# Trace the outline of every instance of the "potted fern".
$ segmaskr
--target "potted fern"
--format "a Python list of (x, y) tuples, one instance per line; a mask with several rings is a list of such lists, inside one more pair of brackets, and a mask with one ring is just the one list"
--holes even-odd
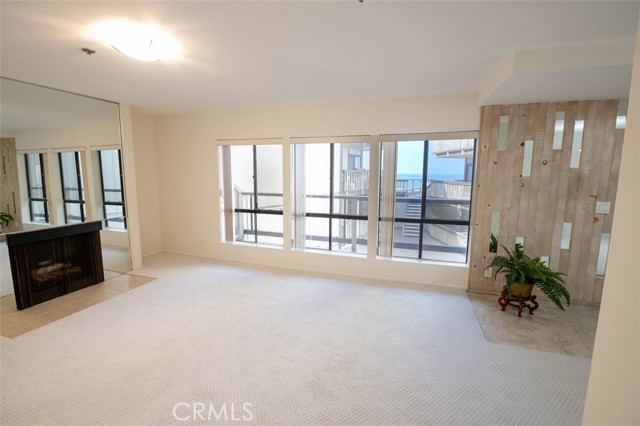
[(530, 297), (534, 285), (538, 287), (542, 292), (562, 310), (564, 310), (563, 301), (569, 306), (570, 302), (570, 293), (566, 288), (563, 273), (554, 271), (541, 261), (539, 257), (532, 258), (525, 254), (522, 244), (516, 244), (512, 251), (500, 243), (506, 255), (497, 255), (485, 269), (496, 268), (493, 277), (497, 279), (498, 274), (504, 274), (506, 279), (504, 289), (511, 296)]
[(0, 212), (0, 230), (6, 227), (13, 221), (13, 217), (9, 214), (4, 212)]

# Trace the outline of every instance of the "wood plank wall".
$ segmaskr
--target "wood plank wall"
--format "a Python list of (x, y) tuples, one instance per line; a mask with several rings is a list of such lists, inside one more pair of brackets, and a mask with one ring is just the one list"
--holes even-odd
[[(616, 129), (618, 100), (485, 106), (481, 110), (480, 138), (477, 151), (476, 186), (472, 208), (472, 221), (468, 291), (496, 294), (501, 290), (504, 278), (495, 279), (484, 277), (484, 268), (495, 254), (489, 252), (492, 212), (500, 212), (499, 242), (513, 248), (517, 236), (525, 237), (525, 252), (532, 256), (548, 256), (550, 267), (567, 274), (566, 281), (573, 300), (590, 303), (600, 303), (602, 294), (603, 277), (595, 275), (602, 234), (610, 234), (614, 209), (624, 129)], [(584, 126), (579, 168), (570, 168), (575, 120), (584, 120)], [(562, 149), (553, 149), (553, 143), (556, 114), (559, 110), (565, 113)], [(531, 177), (522, 177), (525, 140), (534, 140)], [(501, 115), (509, 115), (506, 151), (497, 151)], [(569, 250), (560, 249), (564, 222), (573, 223)], [(595, 214), (596, 204), (599, 200), (611, 202), (611, 214)]]
[(22, 219), (20, 201), (20, 196), (18, 172), (16, 146), (14, 138), (0, 138), (0, 211), (8, 213), (12, 216), (14, 220), (7, 227), (2, 229), (2, 233), (14, 232), (22, 230)]

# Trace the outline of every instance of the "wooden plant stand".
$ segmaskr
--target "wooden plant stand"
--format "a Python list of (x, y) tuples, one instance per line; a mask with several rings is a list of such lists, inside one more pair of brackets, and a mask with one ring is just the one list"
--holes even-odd
[(501, 310), (504, 311), (508, 305), (510, 305), (518, 308), (518, 317), (521, 317), (523, 309), (526, 307), (528, 310), (530, 315), (533, 315), (533, 312), (539, 307), (539, 303), (536, 300), (537, 296), (533, 295), (528, 297), (525, 297), (509, 295), (506, 290), (502, 290), (501, 294), (498, 300), (499, 305), (501, 306)]

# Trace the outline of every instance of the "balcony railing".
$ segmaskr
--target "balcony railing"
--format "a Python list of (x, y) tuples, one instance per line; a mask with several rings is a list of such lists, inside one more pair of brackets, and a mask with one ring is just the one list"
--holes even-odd
[(369, 170), (341, 170), (341, 192), (348, 192), (361, 191), (368, 190), (369, 186)]
[[(446, 221), (456, 220), (469, 221), (471, 182), (441, 181), (428, 181), (426, 213), (425, 217), (434, 220), (440, 219)], [(397, 180), (397, 186), (400, 190), (396, 199), (396, 216), (400, 218), (421, 219), (421, 179)], [(425, 233), (440, 251), (466, 250), (467, 232), (454, 225), (438, 224), (425, 224)], [(339, 235), (332, 239), (334, 244), (357, 244), (363, 244), (366, 238), (366, 224), (338, 218)], [(367, 216), (368, 212), (368, 193), (358, 195), (340, 194), (333, 195), (338, 207), (336, 213)], [(401, 248), (417, 249), (417, 240), (419, 233), (419, 225), (415, 223), (397, 223), (394, 246)], [(254, 235), (256, 231), (253, 215), (236, 212), (235, 229), (236, 239), (243, 242), (246, 235)], [(236, 186), (234, 191), (236, 209), (255, 209), (253, 192), (245, 192)], [(258, 197), (267, 197), (274, 202), (271, 206), (261, 205), (261, 209), (282, 211), (284, 205), (276, 202), (282, 199), (282, 193), (259, 193)], [(306, 237), (310, 240), (326, 241), (327, 237), (316, 235), (310, 230)], [(257, 230), (259, 235), (281, 238), (283, 234)], [(307, 194), (306, 199), (328, 199), (330, 195), (316, 194)], [(351, 188), (358, 187), (351, 184)]]
[(428, 185), (427, 194), (427, 198), (440, 198), (460, 200), (470, 200), (471, 196), (471, 182), (459, 181), (433, 181)]

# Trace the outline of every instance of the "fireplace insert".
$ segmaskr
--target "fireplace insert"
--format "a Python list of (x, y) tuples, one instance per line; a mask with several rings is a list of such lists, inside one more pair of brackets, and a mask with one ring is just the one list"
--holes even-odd
[(104, 275), (100, 239), (101, 221), (91, 222), (17, 233), (7, 235), (7, 240), (17, 307), (20, 310), (100, 282), (104, 281)]

